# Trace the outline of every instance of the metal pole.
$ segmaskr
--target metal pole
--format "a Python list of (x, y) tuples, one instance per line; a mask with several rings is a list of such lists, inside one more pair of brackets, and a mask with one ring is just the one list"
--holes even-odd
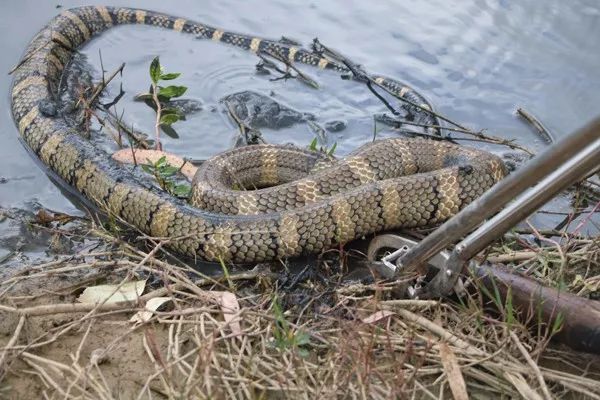
[(536, 185), (525, 192), (507, 207), (483, 224), (456, 246), (455, 250), (461, 259), (465, 261), (471, 258), (497, 238), (529, 215), (548, 201), (558, 193), (567, 188), (575, 182), (594, 172), (600, 168), (600, 137), (545, 178)]
[(544, 177), (555, 170), (562, 164), (580, 152), (588, 145), (597, 141), (600, 136), (600, 117), (574, 133), (557, 142), (544, 152), (535, 157), (525, 165), (498, 183), (487, 192), (441, 226), (400, 258), (397, 271), (418, 266), (468, 233), (528, 188), (539, 182)]

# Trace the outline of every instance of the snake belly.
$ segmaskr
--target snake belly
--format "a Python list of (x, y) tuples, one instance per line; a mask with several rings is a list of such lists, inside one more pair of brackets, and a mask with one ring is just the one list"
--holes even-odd
[[(312, 175), (305, 175), (311, 168), (311, 157), (299, 151), (295, 159), (278, 146), (261, 146), (251, 150), (240, 149), (220, 155), (199, 175), (215, 178), (208, 181), (195, 180), (192, 202), (204, 209), (192, 206), (146, 184), (129, 169), (115, 161), (78, 132), (54, 111), (63, 72), (76, 50), (94, 36), (114, 26), (124, 24), (141, 24), (157, 26), (236, 46), (252, 52), (266, 52), (290, 61), (338, 71), (347, 71), (345, 67), (315, 53), (279, 42), (225, 31), (185, 19), (138, 9), (102, 6), (87, 6), (63, 11), (46, 25), (32, 40), (15, 72), (12, 93), (12, 114), (24, 143), (40, 160), (69, 185), (102, 210), (125, 221), (148, 235), (169, 239), (169, 247), (182, 254), (211, 261), (257, 262), (313, 253), (367, 234), (391, 228), (432, 225), (444, 221), (483, 193), (506, 174), (504, 165), (498, 157), (482, 151), (441, 142), (415, 139), (377, 142)], [(258, 178), (260, 184), (283, 183), (279, 186), (248, 191), (232, 190), (226, 173), (232, 169)], [(375, 81), (389, 90), (425, 108), (431, 107), (422, 96), (402, 83), (382, 76), (372, 76)], [(288, 182), (298, 174), (303, 175), (298, 181)], [(252, 156), (244, 159), (245, 151)]]

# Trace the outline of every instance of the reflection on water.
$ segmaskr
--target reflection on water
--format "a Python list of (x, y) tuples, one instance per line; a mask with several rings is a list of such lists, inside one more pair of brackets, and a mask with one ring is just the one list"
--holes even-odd
[[(558, 138), (597, 115), (600, 101), (600, 61), (596, 40), (600, 35), (600, 7), (596, 1), (522, 1), (494, 0), (403, 2), (389, 0), (373, 2), (349, 1), (311, 2), (299, 1), (245, 2), (224, 1), (199, 3), (192, 0), (178, 1), (176, 8), (157, 0), (143, 1), (106, 1), (168, 12), (228, 29), (274, 38), (284, 35), (308, 43), (316, 37), (372, 71), (399, 78), (423, 93), (443, 114), (474, 128), (489, 128), (494, 134), (513, 139), (538, 151), (544, 148), (544, 142), (513, 115), (519, 105), (534, 113)], [(166, 149), (195, 158), (203, 158), (230, 146), (235, 139), (236, 129), (219, 103), (220, 98), (235, 91), (256, 90), (298, 110), (315, 114), (319, 123), (335, 120), (347, 122), (347, 128), (332, 137), (342, 154), (371, 139), (373, 132), (373, 114), (385, 110), (365, 88), (326, 72), (304, 69), (322, 85), (320, 90), (311, 89), (295, 80), (271, 82), (269, 78), (255, 73), (256, 57), (222, 45), (148, 27), (132, 26), (115, 29), (95, 40), (83, 50), (99, 75), (99, 50), (107, 71), (126, 61), (123, 87), (128, 93), (120, 105), (125, 108), (127, 122), (143, 130), (152, 131), (152, 113), (143, 105), (132, 101), (133, 95), (148, 88), (147, 65), (158, 54), (169, 70), (183, 72), (181, 82), (190, 88), (186, 96), (204, 103), (203, 111), (177, 125), (181, 140), (166, 140)], [(65, 212), (77, 212), (31, 160), (17, 139), (17, 131), (10, 119), (8, 97), (10, 78), (5, 75), (0, 84), (2, 107), (0, 130), (3, 141), (0, 154), (0, 206), (26, 208), (36, 202)], [(29, 40), (58, 11), (53, 3), (28, 0), (3, 5), (0, 29), (3, 38), (1, 70), (7, 72), (16, 63)], [(275, 132), (264, 132), (269, 140), (307, 145), (314, 135), (307, 126), (298, 126)], [(60, 2), (64, 8), (88, 3), (70, 0)], [(0, 222), (0, 235), (5, 223)]]

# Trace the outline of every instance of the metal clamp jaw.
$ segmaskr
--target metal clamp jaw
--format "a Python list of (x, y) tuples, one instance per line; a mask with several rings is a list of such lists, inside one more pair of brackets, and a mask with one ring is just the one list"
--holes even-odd
[[(406, 296), (413, 298), (436, 298), (449, 294), (452, 290), (462, 288), (462, 283), (459, 278), (464, 265), (457, 254), (442, 251), (431, 258), (428, 262), (428, 271), (437, 271), (434, 277), (427, 282), (424, 274), (415, 279), (415, 284), (407, 287)], [(394, 279), (404, 272), (412, 272), (403, 270), (402, 257), (413, 247), (419, 243), (404, 236), (392, 234), (384, 234), (376, 237), (370, 242), (367, 254), (369, 262), (382, 277), (389, 279)], [(384, 249), (396, 249), (385, 255), (378, 260), (378, 256)]]

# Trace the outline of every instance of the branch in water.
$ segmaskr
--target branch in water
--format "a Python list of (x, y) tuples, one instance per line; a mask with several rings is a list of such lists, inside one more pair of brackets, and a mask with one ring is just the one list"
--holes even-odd
[(441, 129), (450, 131), (454, 131), (474, 136), (481, 141), (503, 145), (520, 150), (532, 156), (535, 154), (528, 149), (515, 143), (511, 140), (506, 139), (482, 133), (482, 131), (476, 132), (428, 108), (413, 102), (403, 97), (379, 83), (368, 74), (362, 67), (331, 49), (322, 44), (318, 39), (314, 39), (312, 47), (315, 53), (323, 56), (327, 56), (340, 63), (346, 66), (353, 75), (356, 80), (366, 83), (369, 88), (386, 106), (395, 115), (399, 114), (392, 106), (373, 90), (372, 86), (376, 86), (382, 89), (397, 99), (450, 124), (457, 128), (447, 128), (440, 125), (431, 125), (414, 123), (409, 121), (399, 121), (397, 122), (428, 128)]

